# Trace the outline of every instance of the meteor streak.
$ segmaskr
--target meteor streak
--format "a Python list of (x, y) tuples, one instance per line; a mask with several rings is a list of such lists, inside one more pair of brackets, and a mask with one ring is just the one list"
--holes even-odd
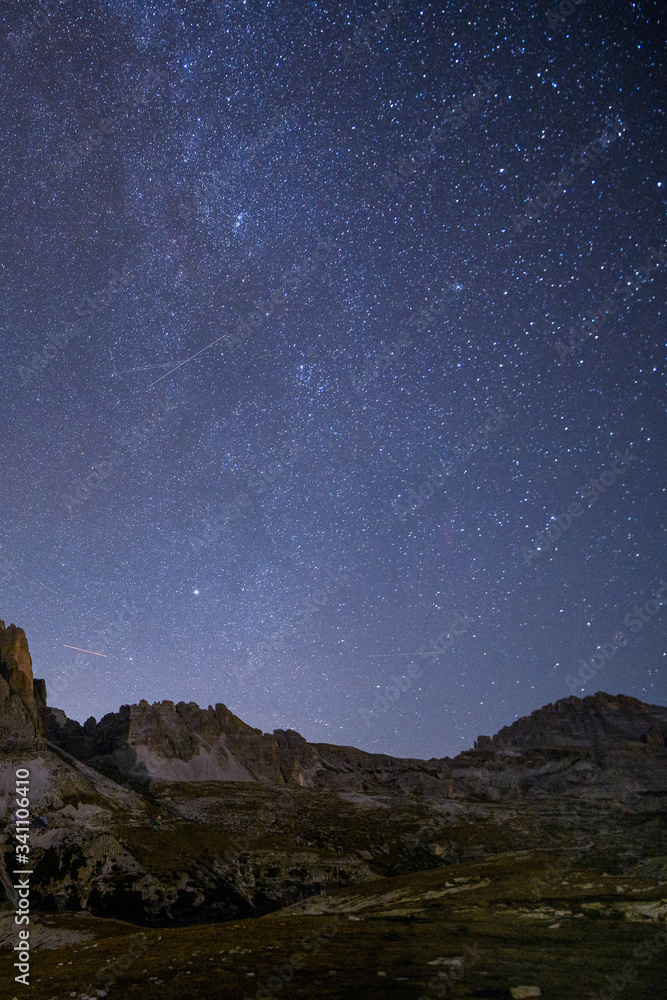
[(228, 335), (226, 333), (215, 340), (192, 356), (179, 363), (173, 368), (160, 378), (149, 384), (148, 389), (174, 372), (179, 368), (193, 360), (197, 359), (199, 355), (203, 353), (223, 339)]
[(366, 654), (366, 658), (382, 658), (396, 656), (406, 657), (417, 656), (430, 656), (434, 654), (431, 652), (426, 653), (422, 652), (416, 652), (414, 653), (401, 653), (379, 654)]
[(90, 653), (94, 655), (102, 656), (106, 658), (109, 654), (104, 654), (80, 648), (81, 647), (76, 647), (66, 644), (62, 644), (67, 648), (71, 648), (76, 650), (85, 652)]

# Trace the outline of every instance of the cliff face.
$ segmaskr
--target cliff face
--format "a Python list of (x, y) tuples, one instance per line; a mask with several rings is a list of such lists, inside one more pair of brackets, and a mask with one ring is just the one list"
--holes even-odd
[(81, 726), (56, 709), (47, 710), (51, 741), (120, 784), (159, 793), (161, 786), (175, 782), (194, 784), (213, 781), (254, 783), (280, 789), (300, 787), (354, 795), (416, 795), (430, 801), (448, 800), (515, 803), (527, 798), (573, 795), (589, 804), (606, 796), (625, 801), (638, 794), (658, 795), (666, 782), (667, 709), (645, 704), (633, 698), (600, 693), (582, 700), (572, 697), (547, 706), (501, 730), (494, 738), (479, 737), (474, 748), (451, 759), (413, 760), (368, 753), (354, 748), (310, 743), (292, 729), (266, 734), (245, 724), (223, 705), (201, 709), (194, 703), (161, 702), (150, 706), (146, 700)]
[[(478, 737), (473, 751), (466, 751), (453, 760), (447, 758), (424, 761), (393, 758), (346, 747), (309, 743), (292, 729), (267, 734), (246, 724), (222, 704), (202, 710), (194, 703), (164, 701), (151, 705), (144, 701), (103, 717), (98, 724), (93, 718), (81, 726), (56, 709), (47, 709), (50, 739), (68, 752), (118, 781), (146, 787), (153, 783), (180, 781), (253, 781), (277, 786), (330, 787), (349, 792), (375, 792), (379, 790), (431, 793), (444, 797), (473, 793), (493, 797), (517, 791), (518, 784), (555, 791), (549, 776), (566, 751), (581, 760), (593, 760), (601, 753), (622, 755), (613, 761), (617, 779), (640, 766), (635, 756), (622, 753), (632, 747), (660, 751), (667, 745), (667, 709), (648, 705), (624, 695), (612, 696), (601, 692), (581, 700), (573, 696), (544, 707), (500, 730), (494, 737)], [(594, 765), (592, 775), (602, 782), (610, 780), (609, 773)], [(554, 767), (542, 767), (540, 780), (529, 777), (533, 769), (539, 771), (548, 756)], [(577, 781), (589, 769), (579, 767)]]
[(380, 776), (402, 778), (414, 786), (434, 773), (433, 765), (420, 761), (403, 761), (382, 755), (372, 755), (350, 748), (310, 744), (294, 730), (277, 730), (268, 735), (247, 725), (222, 704), (203, 710), (194, 703), (164, 701), (151, 705), (143, 700), (137, 705), (123, 706), (119, 712), (106, 715), (97, 723), (91, 718), (82, 726), (70, 720), (58, 709), (47, 709), (50, 739), (63, 749), (116, 780), (147, 788), (150, 783), (224, 781), (256, 782), (277, 786), (318, 787), (332, 785), (350, 791), (361, 791), (379, 787)]
[(667, 708), (648, 705), (634, 698), (623, 695), (612, 696), (602, 692), (581, 699), (572, 696), (543, 707), (501, 729), (493, 738), (479, 736), (474, 749), (499, 750), (569, 747), (594, 747), (605, 743), (617, 745), (641, 742), (659, 747), (667, 745)]
[[(456, 759), (404, 760), (345, 747), (308, 743), (298, 732), (278, 729), (269, 735), (244, 723), (223, 704), (203, 709), (191, 702), (127, 705), (97, 721), (91, 717), (82, 727), (58, 709), (47, 708), (45, 682), (33, 679), (32, 663), (24, 630), (0, 621), (0, 746), (7, 750), (33, 745), (45, 737), (58, 747), (120, 784), (146, 789), (170, 782), (251, 782), (278, 787), (301, 787), (362, 794), (403, 793), (445, 798), (468, 796), (491, 800), (523, 794), (551, 794), (585, 784), (611, 788), (658, 787), (667, 739), (667, 708), (650, 706), (628, 696), (599, 693), (582, 699), (572, 696), (541, 708), (500, 730), (494, 737), (478, 737), (474, 750), (461, 753)], [(643, 748), (649, 753), (645, 760), (628, 750)]]
[(43, 680), (33, 680), (32, 663), (25, 632), (13, 624), (7, 626), (0, 620), (0, 748), (7, 752), (33, 744), (38, 738), (46, 736), (46, 686)]
[(151, 781), (251, 781), (255, 779), (233, 752), (238, 742), (253, 736), (255, 742), (261, 745), (263, 739), (261, 731), (252, 729), (235, 716), (222, 704), (204, 711), (194, 703), (164, 701), (151, 705), (143, 699), (139, 704), (122, 706), (118, 713), (109, 713), (98, 722), (91, 718), (82, 726), (70, 720), (61, 711), (51, 709), (47, 712), (50, 738), (68, 752), (115, 779), (128, 780), (135, 784), (146, 784)]
[[(141, 702), (81, 725), (56, 708), (47, 708), (48, 736), (44, 741), (46, 692), (43, 682), (33, 680), (30, 656), (22, 629), (0, 627), (0, 734), (11, 749), (30, 747), (30, 810), (46, 818), (47, 828), (32, 830), (34, 904), (43, 910), (76, 909), (148, 923), (171, 924), (263, 913), (335, 886), (524, 850), (539, 858), (546, 847), (573, 852), (588, 863), (597, 856), (606, 871), (611, 863), (628, 872), (648, 859), (666, 877), (664, 806), (667, 789), (667, 709), (601, 693), (585, 699), (568, 698), (534, 712), (453, 759), (409, 760), (345, 747), (309, 743), (293, 730), (264, 733), (244, 723), (222, 704), (202, 710), (195, 703)], [(11, 900), (11, 879), (5, 867), (15, 784), (13, 753), (0, 753), (0, 877)]]

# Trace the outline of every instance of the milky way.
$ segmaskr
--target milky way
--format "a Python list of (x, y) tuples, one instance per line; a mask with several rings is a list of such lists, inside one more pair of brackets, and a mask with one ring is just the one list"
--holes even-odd
[(224, 703), (254, 727), (296, 729), (308, 738), (412, 757), (452, 754), (549, 701), (604, 690), (665, 704), (664, 667), (664, 308), (667, 268), (663, 25), (657, 3), (633, 3), (602, 11), (595, 3), (361, 5), (242, 3), (47, 2), (5, 6), (2, 18), (2, 417), (0, 497), (0, 617), (24, 627), (51, 703), (81, 721), (141, 699)]

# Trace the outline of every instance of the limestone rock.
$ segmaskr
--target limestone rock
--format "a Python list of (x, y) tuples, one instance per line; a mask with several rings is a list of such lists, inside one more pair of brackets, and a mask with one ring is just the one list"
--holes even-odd
[(487, 743), (489, 737), (480, 737), (474, 749), (515, 749), (522, 750), (539, 747), (590, 747), (606, 743), (645, 742), (644, 737), (651, 731), (651, 742), (655, 744), (662, 736), (662, 746), (667, 745), (667, 708), (648, 705), (634, 698), (620, 694), (615, 696), (600, 692), (582, 699), (572, 696), (547, 705), (503, 728)]
[(69, 719), (58, 709), (47, 709), (50, 739), (58, 746), (117, 781), (140, 787), (172, 781), (229, 781), (258, 782), (279, 787), (290, 786), (329, 788), (355, 793), (382, 791), (447, 796), (452, 790), (450, 770), (446, 762), (395, 759), (386, 755), (369, 754), (354, 748), (309, 743), (294, 730), (276, 730), (271, 735), (246, 724), (221, 703), (203, 710), (194, 703), (164, 701), (151, 705), (145, 700), (137, 705), (125, 705), (116, 713), (110, 713), (97, 722), (90, 718), (83, 726)]
[[(80, 725), (56, 708), (47, 708), (48, 743), (37, 739), (47, 697), (44, 683), (32, 680), (32, 665), (22, 630), (0, 626), (0, 732), (15, 750), (20, 737), (34, 748), (29, 757), (31, 811), (46, 817), (47, 827), (31, 831), (35, 909), (85, 909), (98, 915), (155, 924), (192, 923), (257, 915), (338, 886), (469, 860), (526, 852), (539, 861), (545, 851), (561, 852), (559, 883), (575, 862), (597, 856), (602, 864), (627, 873), (648, 865), (652, 878), (667, 879), (662, 815), (667, 787), (667, 709), (601, 693), (587, 699), (569, 698), (544, 707), (452, 759), (401, 759), (344, 746), (311, 743), (290, 729), (265, 733), (244, 723), (222, 703), (202, 709), (193, 702), (139, 702)], [(6, 832), (14, 802), (16, 754), (0, 753), (0, 879), (12, 900)], [(663, 919), (663, 901), (631, 898), (633, 919)], [(524, 891), (542, 891), (535, 879)], [(158, 812), (163, 816), (158, 826), (150, 818)]]
[(0, 745), (6, 750), (23, 747), (46, 735), (46, 686), (43, 680), (33, 681), (32, 663), (25, 632), (13, 624), (7, 626), (0, 620)]
[(644, 704), (636, 699), (600, 693), (587, 699), (569, 698), (547, 706), (505, 728), (493, 737), (479, 737), (474, 748), (455, 757), (420, 761), (367, 753), (354, 748), (310, 743), (293, 730), (276, 730), (269, 735), (247, 725), (222, 704), (203, 709), (191, 702), (126, 705), (97, 722), (90, 718), (83, 727), (57, 710), (48, 709), (49, 729), (53, 742), (115, 780), (142, 788), (166, 782), (237, 781), (335, 790), (347, 794), (411, 794), (437, 799), (466, 798), (490, 802), (546, 795), (576, 794), (589, 800), (611, 792), (622, 800), (641, 792), (659, 795), (664, 785), (667, 709)]

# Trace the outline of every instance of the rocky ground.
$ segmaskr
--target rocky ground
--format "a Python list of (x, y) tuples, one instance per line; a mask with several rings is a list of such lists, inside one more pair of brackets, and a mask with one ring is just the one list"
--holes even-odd
[[(299, 998), (397, 997), (512, 998), (511, 988), (537, 987), (544, 998), (574, 1000), (604, 993), (626, 981), (615, 995), (644, 1000), (667, 997), (667, 936), (663, 920), (667, 911), (667, 858), (652, 860), (652, 874), (622, 875), (590, 867), (563, 855), (520, 853), (374, 881), (331, 891), (264, 917), (187, 927), (138, 930), (135, 926), (82, 913), (43, 914), (38, 918), (42, 939), (33, 957), (30, 996), (37, 1000), (92, 997), (103, 991), (108, 997), (174, 1000), (220, 997), (252, 998), (272, 995)], [(7, 997), (24, 995), (11, 989)]]

